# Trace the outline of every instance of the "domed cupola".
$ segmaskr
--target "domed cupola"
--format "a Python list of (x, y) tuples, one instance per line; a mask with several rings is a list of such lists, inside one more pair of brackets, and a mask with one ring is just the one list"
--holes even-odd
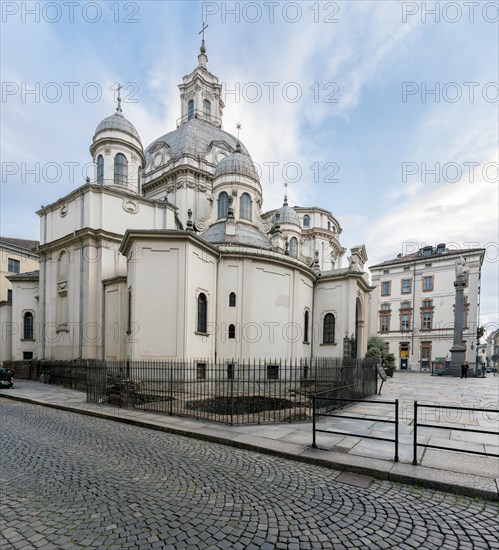
[(258, 180), (258, 175), (250, 156), (242, 152), (240, 143), (238, 142), (236, 146), (236, 151), (228, 155), (220, 161), (215, 170), (214, 174), (214, 178), (228, 174), (237, 174)]
[(229, 197), (234, 203), (234, 213), (236, 220), (241, 221), (255, 222), (259, 218), (262, 201), (262, 190), (258, 175), (250, 155), (244, 152), (238, 140), (235, 150), (220, 161), (214, 170), (213, 189), (213, 195), (217, 202), (217, 219), (226, 218)]
[(283, 249), (285, 254), (295, 258), (300, 258), (301, 254), (301, 236), (302, 230), (299, 217), (296, 211), (288, 205), (287, 195), (285, 193), (283, 206), (275, 211), (271, 220), (275, 231), (277, 231), (282, 236), (284, 243)]
[(140, 193), (140, 181), (141, 173), (145, 164), (145, 158), (139, 134), (133, 124), (123, 116), (121, 105), (120, 87), (118, 91), (118, 102), (116, 113), (102, 120), (96, 129), (90, 149), (94, 165), (94, 183), (113, 187), (133, 192)]
[(300, 221), (299, 217), (297, 213), (293, 208), (288, 205), (287, 194), (284, 198), (283, 206), (275, 211), (272, 217), (272, 224), (279, 224), (281, 227), (286, 224), (295, 225), (299, 226), (301, 229)]

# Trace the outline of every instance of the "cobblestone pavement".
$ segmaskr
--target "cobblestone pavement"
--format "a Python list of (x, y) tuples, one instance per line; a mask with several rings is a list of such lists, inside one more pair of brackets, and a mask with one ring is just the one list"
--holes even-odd
[(367, 488), (335, 481), (340, 472), (229, 447), (38, 406), (3, 401), (0, 405), (1, 437), (1, 523), (0, 548), (127, 548), (306, 549), (310, 548), (469, 549), (498, 549), (497, 504), (378, 480), (359, 480), (371, 482)]

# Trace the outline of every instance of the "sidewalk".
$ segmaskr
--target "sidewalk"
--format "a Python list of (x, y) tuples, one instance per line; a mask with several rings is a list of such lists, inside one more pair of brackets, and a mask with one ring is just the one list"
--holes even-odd
[[(413, 450), (413, 404), (415, 399), (422, 403), (482, 408), (499, 409), (499, 377), (461, 379), (457, 378), (431, 376), (427, 374), (396, 372), (393, 378), (384, 383), (382, 395), (367, 398), (378, 401), (399, 399), (399, 463), (394, 463), (394, 443), (344, 435), (317, 433), (317, 449), (312, 448), (312, 422), (230, 426), (223, 424), (101, 405), (87, 403), (85, 393), (31, 381), (16, 380), (14, 388), (0, 390), (1, 397), (52, 407), (68, 411), (90, 415), (278, 456), (393, 481), (422, 485), (440, 490), (497, 500), (499, 496), (499, 458), (417, 447), (420, 465), (412, 466)], [(442, 410), (440, 420), (448, 429), (419, 428), (417, 442), (499, 454), (499, 415), (464, 411)], [(381, 423), (379, 419), (394, 419), (394, 406), (379, 404), (356, 403), (336, 414), (360, 416), (367, 421), (336, 418), (326, 418), (318, 424), (317, 428), (392, 438), (394, 431), (393, 424)], [(437, 424), (436, 411), (424, 408), (420, 423)], [(452, 427), (467, 427), (495, 432), (496, 435), (477, 434), (453, 430)]]

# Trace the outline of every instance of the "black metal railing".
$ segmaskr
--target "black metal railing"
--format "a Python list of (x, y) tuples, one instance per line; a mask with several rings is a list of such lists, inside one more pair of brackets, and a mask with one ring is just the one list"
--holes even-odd
[(323, 390), (341, 391), (342, 396), (357, 399), (376, 393), (376, 371), (371, 361), (355, 360), (346, 365), (339, 359), (303, 359), (294, 361), (273, 360), (212, 362), (207, 360), (133, 361), (106, 362), (87, 371), (87, 401), (114, 405), (181, 416), (187, 416), (230, 424), (303, 421), (312, 420), (312, 395)]
[(414, 419), (413, 442), (413, 464), (417, 466), (417, 448), (420, 447), (430, 448), (449, 451), (462, 452), (466, 453), (499, 458), (499, 454), (495, 453), (488, 453), (484, 451), (476, 451), (463, 448), (458, 449), (439, 445), (426, 444), (417, 442), (418, 432), (418, 428), (431, 428), (461, 431), (472, 433), (478, 433), (496, 436), (499, 440), (499, 433), (485, 430), (466, 428), (444, 425), (425, 424), (418, 422), (418, 409), (437, 409), (465, 411), (482, 412), (495, 414), (499, 414), (499, 409), (491, 409), (468, 407), (450, 406), (430, 404), (421, 404), (414, 400)]
[[(395, 446), (394, 461), (398, 463), (399, 459), (398, 449), (399, 447), (399, 400), (389, 401), (357, 399), (343, 397), (337, 398), (324, 395), (333, 392), (327, 391), (312, 395), (312, 411), (313, 409), (312, 422), (313, 438), (312, 447), (317, 449), (316, 438), (316, 433), (336, 434), (384, 441), (393, 442)], [(394, 438), (389, 438), (357, 433), (351, 432), (344, 430), (322, 429), (317, 428), (317, 420), (319, 417), (336, 418), (375, 422), (380, 422), (394, 424)], [(364, 404), (386, 404), (395, 406), (395, 420), (389, 420), (371, 417), (367, 418), (359, 416), (340, 414), (342, 415), (330, 413), (331, 408), (335, 409), (346, 406), (339, 403), (351, 404), (350, 403), (360, 402)], [(321, 403), (326, 412), (317, 412)]]

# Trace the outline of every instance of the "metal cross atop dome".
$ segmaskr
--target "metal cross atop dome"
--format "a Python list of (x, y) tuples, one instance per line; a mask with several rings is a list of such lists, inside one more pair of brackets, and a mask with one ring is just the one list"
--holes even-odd
[(121, 98), (120, 93), (123, 85), (119, 84), (117, 90), (118, 91), (117, 102), (118, 104), (116, 110), (118, 113), (122, 113), (121, 102)]
[(202, 42), (204, 45), (204, 32), (208, 26), (209, 25), (204, 22), (203, 21), (203, 26), (201, 30), (198, 34), (202, 34)]
[(287, 192), (288, 183), (286, 181), (284, 184), (285, 190), (284, 201), (283, 205), (286, 206), (288, 205)]
[(240, 135), (240, 131), (242, 128), (242, 124), (238, 122), (236, 125), (237, 133), (237, 138), (239, 142)]

